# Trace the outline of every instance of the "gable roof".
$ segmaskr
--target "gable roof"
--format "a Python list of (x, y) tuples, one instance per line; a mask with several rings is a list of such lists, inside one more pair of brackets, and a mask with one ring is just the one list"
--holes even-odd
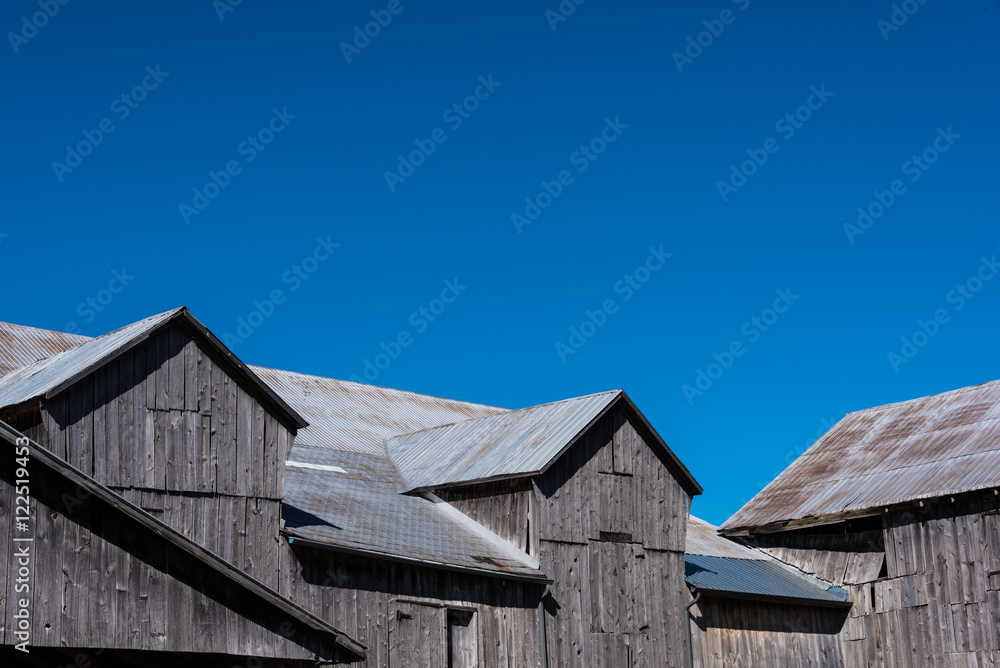
[(76, 346), (33, 362), (0, 378), (0, 407), (15, 405), (50, 393), (57, 394), (56, 390), (70, 384), (81, 377), (89, 370), (98, 366), (104, 361), (138, 343), (179, 313), (179, 309), (150, 317), (94, 339), (89, 339)]
[(146, 340), (163, 327), (174, 321), (184, 323), (195, 337), (207, 345), (228, 367), (227, 371), (247, 384), (261, 396), (278, 419), (296, 428), (307, 426), (305, 420), (247, 367), (185, 308), (185, 306), (150, 317), (94, 339), (88, 339), (75, 346), (29, 364), (0, 377), (0, 408), (20, 404), (39, 397), (51, 398), (93, 371)]
[[(299, 429), (294, 443), (385, 456), (387, 449), (386, 440), (401, 436), (413, 437), (413, 441), (400, 445), (399, 452), (420, 460), (420, 450), (437, 439), (449, 439), (449, 434), (414, 434), (441, 426), (455, 426), (454, 435), (468, 428), (503, 429), (503, 420), (486, 425), (458, 424), (484, 418), (513, 413), (508, 439), (497, 437), (497, 450), (490, 456), (497, 457), (516, 445), (516, 438), (533, 438), (524, 428), (543, 413), (562, 414), (572, 420), (566, 425), (549, 425), (543, 436), (547, 449), (562, 441), (564, 448), (533, 452), (522, 449), (517, 460), (506, 463), (494, 460), (494, 466), (481, 469), (503, 478), (532, 474), (532, 459), (547, 459), (546, 466), (571, 443), (586, 424), (566, 439), (556, 432), (574, 430), (575, 408), (585, 412), (607, 400), (601, 411), (617, 401), (648, 440), (664, 455), (669, 469), (691, 496), (702, 493), (702, 488), (623, 391), (618, 390), (515, 411), (501, 408), (287, 371), (245, 365), (183, 307), (138, 322), (95, 339), (2, 323), (13, 342), (25, 337), (26, 343), (14, 343), (0, 360), (7, 359), (9, 364), (23, 363), (22, 368), (0, 378), (0, 408), (21, 403), (41, 395), (52, 396), (101, 363), (141, 342), (156, 328), (176, 318), (182, 318), (207, 340), (267, 397), (294, 418)], [(41, 360), (34, 356), (55, 350), (56, 354)], [(469, 446), (456, 440), (458, 449)], [(466, 467), (467, 478), (472, 468)]]
[(613, 391), (506, 412), (498, 415), (455, 423), (386, 439), (386, 451), (399, 470), (407, 491), (540, 473), (555, 458), (611, 404), (621, 391)]
[[(387, 453), (399, 470), (406, 491), (410, 491), (535, 475), (543, 472), (570, 447), (597, 420), (619, 401), (626, 401), (635, 415), (639, 413), (622, 389), (532, 407), (388, 438), (385, 442)], [(660, 447), (674, 465), (672, 473), (693, 496), (702, 490), (687, 470), (653, 431), (650, 447)], [(643, 418), (642, 425), (652, 431)]]
[(912, 501), (1000, 487), (1000, 380), (936, 395), (849, 413), (721, 527), (730, 532), (812, 525), (877, 513), (881, 508)]
[(285, 534), (295, 538), (293, 545), (303, 543), (351, 552), (358, 552), (435, 567), (455, 568), (484, 575), (548, 581), (535, 560), (483, 527), (462, 522), (428, 497), (399, 494), (400, 479), (391, 461), (384, 457), (311, 446), (295, 445), (286, 468), (286, 493), (283, 512)]
[(116, 512), (136, 522), (141, 526), (197, 560), (209, 570), (219, 576), (231, 581), (257, 597), (262, 603), (284, 613), (306, 628), (332, 637), (335, 643), (364, 660), (367, 647), (312, 613), (286, 598), (210, 551), (203, 546), (116, 493), (0, 420), (0, 438), (12, 447), (19, 442), (29, 442), (31, 464), (41, 464), (81, 490), (107, 504)]
[(718, 534), (718, 528), (691, 515), (688, 520), (685, 551), (685, 580), (688, 585), (705, 594), (727, 598), (778, 600), (807, 605), (846, 607), (852, 606), (846, 590), (794, 568), (759, 550), (745, 546)]
[[(521, 476), (543, 469), (561, 454), (586, 428), (614, 405), (621, 406), (645, 440), (660, 451), (670, 471), (691, 495), (701, 493), (701, 488), (625, 394), (618, 390), (517, 411), (262, 367), (243, 367), (250, 376), (262, 383), (305, 424), (296, 434), (293, 452), (286, 468), (285, 531), (298, 542), (485, 574), (545, 581), (536, 561), (483, 527), (464, 523), (443, 505), (420, 495), (400, 494), (408, 486), (387, 450), (386, 440), (401, 435), (413, 436), (416, 442), (447, 440), (465, 479), (472, 475)], [(183, 308), (140, 322), (97, 339), (88, 339), (62, 354), (30, 365), (0, 380), (0, 396), (21, 398), (68, 385), (66, 379), (122, 345), (178, 316), (193, 319)], [(462, 455), (471, 449), (483, 455), (480, 469)], [(399, 450), (419, 459), (422, 447), (409, 445)], [(456, 428), (438, 433), (433, 429), (444, 425)]]

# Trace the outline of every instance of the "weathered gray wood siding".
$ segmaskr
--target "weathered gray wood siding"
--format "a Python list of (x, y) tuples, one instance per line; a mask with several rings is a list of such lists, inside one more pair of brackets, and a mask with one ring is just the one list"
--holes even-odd
[(538, 605), (544, 587), (540, 585), (461, 573), (323, 550), (284, 545), (280, 551), (282, 577), (279, 592), (369, 647), (367, 662), (356, 665), (374, 667), (439, 668), (448, 665), (447, 617), (449, 609), (472, 611), (476, 635), (477, 666), (485, 668), (537, 668), (541, 665)]
[(858, 534), (829, 534), (817, 536), (771, 534), (751, 538), (754, 543), (780, 559), (846, 587), (855, 603), (840, 635), (845, 667), (914, 668), (945, 666), (1000, 666), (1000, 514), (1000, 503), (994, 496), (927, 502), (924, 507), (890, 511), (881, 515), (883, 530)]
[(231, 377), (228, 364), (201, 348), (184, 326), (174, 323), (41, 405), (41, 443), (57, 455), (266, 584), (275, 585), (281, 500), (284, 492), (284, 462), (295, 434), (266, 410), (256, 396)]
[[(605, 416), (544, 475), (535, 480), (491, 483), (435, 492), (464, 513), (540, 560), (542, 571), (556, 582), (543, 602), (549, 666), (569, 667), (682, 666), (686, 660), (684, 545), (689, 497), (620, 411)], [(445, 666), (447, 609), (473, 610), (476, 629), (478, 666), (541, 666), (538, 606), (543, 586), (461, 574), (375, 559), (283, 545), (281, 572), (288, 575), (279, 591), (371, 647), (367, 666)]]
[(656, 454), (617, 407), (593, 425), (579, 441), (535, 481), (540, 562), (542, 570), (555, 581), (545, 607), (549, 666), (682, 666), (686, 661), (687, 632), (684, 611), (688, 593), (684, 582), (684, 543), (690, 498)]
[[(886, 667), (955, 665), (992, 666), (1000, 662), (1000, 571), (1000, 538), (996, 513), (1000, 505), (994, 498), (931, 504), (924, 509), (892, 511), (883, 516), (888, 577), (874, 584), (874, 618), (877, 661)], [(859, 665), (864, 656), (857, 656), (850, 665)]]
[[(32, 500), (30, 530), (22, 534), (14, 530), (13, 504), (15, 463), (13, 449), (4, 444), (0, 467), (0, 558), (7, 572), (0, 583), (0, 644), (12, 645), (18, 642), (12, 629), (18, 597), (30, 599), (31, 647), (96, 648), (226, 654), (233, 658), (222, 665), (247, 662), (242, 657), (309, 659), (314, 652), (335, 653), (334, 649), (317, 645), (316, 634), (300, 629), (237, 585), (205, 569), (204, 565), (98, 500), (81, 495), (76, 488), (44, 466), (28, 464)], [(18, 592), (14, 537), (31, 536), (32, 573), (28, 592)], [(141, 664), (141, 655), (132, 657)]]
[(837, 634), (843, 626), (845, 611), (828, 608), (787, 604), (778, 602), (739, 600), (703, 596), (692, 609), (691, 620), (694, 665), (699, 668), (753, 668), (763, 666), (789, 668), (838, 668), (844, 666)]
[(438, 496), (465, 514), (525, 552), (537, 558), (538, 550), (538, 532), (531, 529), (537, 525), (535, 491), (533, 482), (529, 479), (514, 480), (459, 487), (451, 490), (440, 490), (436, 492)]

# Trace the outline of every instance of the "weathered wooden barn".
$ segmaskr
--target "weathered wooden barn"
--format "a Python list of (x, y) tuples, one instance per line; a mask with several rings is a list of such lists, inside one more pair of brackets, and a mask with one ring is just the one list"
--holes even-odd
[[(844, 666), (897, 668), (954, 666), (982, 668), (1000, 666), (1000, 380), (929, 397), (849, 413), (786, 470), (722, 526), (722, 531), (804, 571), (847, 589), (854, 604), (838, 637)], [(746, 661), (726, 665), (757, 665)]]
[[(684, 546), (691, 498), (702, 490), (622, 390), (514, 411), (245, 365), (183, 308), (93, 339), (0, 323), (0, 479), (0, 555), (13, 557), (18, 537), (32, 538), (30, 589), (21, 593), (16, 566), (9, 566), (0, 595), (0, 660), (27, 665), (311, 665), (323, 663), (418, 667), (431, 666), (684, 666), (688, 653)], [(23, 479), (28, 479), (30, 517), (21, 537), (14, 525)], [(30, 654), (19, 651), (22, 609), (27, 609)], [(29, 439), (27, 461), (16, 461), (22, 438)]]
[(691, 591), (691, 623), (694, 666), (781, 666), (785, 668), (843, 665), (837, 636), (852, 605), (846, 590), (784, 563), (764, 552), (719, 535), (718, 528), (692, 516), (688, 524), (686, 547), (686, 581)]
[(0, 592), (0, 663), (38, 666), (305, 666), (325, 664), (466, 668), (473, 666), (881, 666), (1000, 666), (1000, 382), (849, 414), (719, 530), (689, 515), (691, 499), (702, 490), (623, 391), (612, 391), (514, 411), (243, 364), (187, 311), (178, 308), (95, 339), (0, 323), (0, 465), (0, 553), (6, 565)]

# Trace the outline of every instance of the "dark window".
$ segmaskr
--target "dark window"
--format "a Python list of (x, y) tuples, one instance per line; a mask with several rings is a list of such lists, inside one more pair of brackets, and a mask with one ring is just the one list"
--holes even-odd
[(626, 543), (632, 542), (632, 533), (608, 532), (600, 531), (600, 541), (603, 542)]

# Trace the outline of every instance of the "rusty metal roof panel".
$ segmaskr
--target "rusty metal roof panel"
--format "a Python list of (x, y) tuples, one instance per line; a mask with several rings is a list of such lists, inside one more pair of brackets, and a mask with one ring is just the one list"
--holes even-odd
[(847, 590), (796, 569), (759, 550), (745, 546), (718, 534), (718, 528), (691, 515), (688, 520), (685, 551), (685, 582), (706, 595), (726, 597), (789, 601), (810, 605), (849, 606)]
[(921, 499), (929, 499), (1000, 486), (1000, 380), (904, 402), (875, 407), (848, 414), (721, 527), (725, 531), (745, 530), (771, 525), (817, 523)]
[(508, 409), (445, 399), (421, 394), (261, 367), (250, 367), (254, 372), (309, 422), (309, 426), (299, 431), (295, 441), (299, 445), (316, 446), (339, 450), (385, 456), (384, 440), (389, 437), (447, 424), (509, 412)]
[(62, 384), (132, 341), (155, 329), (178, 314), (183, 309), (176, 309), (137, 322), (97, 338), (87, 340), (80, 344), (11, 372), (0, 378), (0, 407), (15, 405), (43, 395)]
[(88, 337), (0, 322), (0, 377), (17, 369), (77, 346), (91, 339)]
[(387, 453), (399, 470), (407, 490), (425, 489), (468, 482), (532, 474), (542, 471), (622, 394), (616, 390), (503, 413), (389, 438), (385, 441)]
[[(492, 575), (508, 575), (544, 580), (545, 576), (528, 557), (519, 559), (509, 550), (498, 549), (497, 542), (484, 539), (483, 535), (454, 520), (425, 497), (399, 494), (400, 479), (391, 462), (383, 456), (311, 446), (295, 445), (286, 469), (286, 493), (283, 510), (286, 532), (292, 536), (328, 546), (367, 553), (377, 556), (418, 561), (428, 565), (457, 568)], [(295, 463), (319, 465), (322, 469), (301, 467)]]

